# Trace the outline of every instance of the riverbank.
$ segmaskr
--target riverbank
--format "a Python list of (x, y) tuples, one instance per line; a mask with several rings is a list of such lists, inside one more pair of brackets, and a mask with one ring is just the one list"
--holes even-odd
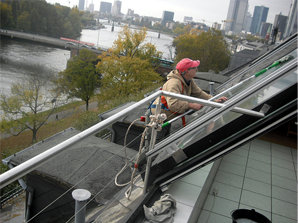
[[(37, 138), (39, 142), (49, 137), (70, 127), (72, 127), (76, 120), (78, 120), (80, 114), (86, 111), (86, 104), (75, 106), (73, 108), (67, 109), (53, 113), (48, 119), (46, 123), (41, 127), (37, 133)], [(28, 130), (24, 132), (17, 136), (13, 136), (10, 134), (2, 134), (1, 132), (0, 139), (0, 146), (1, 150), (0, 159), (2, 159), (20, 151), (30, 146), (31, 146), (32, 135), (31, 131)], [(89, 102), (89, 110), (97, 110), (97, 105), (98, 105), (97, 101)]]
[[(51, 136), (68, 128), (73, 127), (75, 123), (80, 119), (80, 115), (86, 110), (86, 106), (83, 102), (79, 105), (75, 104), (73, 106), (69, 105), (69, 107), (62, 110), (57, 109), (57, 112), (54, 112), (47, 121), (45, 125), (40, 128), (37, 133), (37, 142), (45, 139)], [(26, 131), (17, 136), (12, 136), (8, 135), (0, 138), (0, 146), (1, 150), (0, 159), (2, 159), (20, 151), (32, 145), (31, 143), (32, 137), (32, 131)], [(137, 94), (128, 96), (124, 98), (121, 96), (112, 100), (105, 102), (104, 106), (98, 107), (98, 102), (95, 100), (89, 103), (89, 111), (94, 111), (100, 114), (110, 110), (128, 102), (137, 101), (143, 99), (146, 94), (160, 87), (160, 84), (154, 84), (149, 88), (143, 90)]]

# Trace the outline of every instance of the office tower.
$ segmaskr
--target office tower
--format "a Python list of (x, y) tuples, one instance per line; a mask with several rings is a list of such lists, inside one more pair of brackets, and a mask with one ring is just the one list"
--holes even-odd
[(183, 23), (184, 22), (185, 23), (192, 22), (193, 21), (193, 17), (185, 16), (184, 17)]
[(112, 3), (106, 2), (101, 2), (100, 5), (100, 13), (109, 14), (111, 14)]
[(134, 10), (130, 9), (128, 9), (127, 14), (127, 16), (133, 16), (134, 14)]
[(94, 4), (92, 2), (89, 6), (89, 10), (92, 14), (94, 11)]
[(113, 5), (112, 8), (111, 14), (114, 16), (118, 16), (121, 15), (121, 8), (122, 2), (117, 0), (115, 0)]
[(174, 14), (174, 12), (164, 11), (163, 10), (162, 20), (161, 24), (165, 26), (167, 22), (173, 22)]
[(283, 34), (286, 27), (286, 22), (288, 17), (280, 14), (278, 15), (276, 15), (275, 18), (273, 26), (276, 27), (278, 27), (278, 32), (280, 32), (279, 37), (279, 39), (282, 39), (283, 38)]
[(285, 34), (284, 32), (284, 37), (288, 37), (297, 32), (297, 19), (298, 21), (297, 14), (297, 0), (293, 0), (291, 5), (290, 8), (286, 25)]
[(79, 8), (78, 6), (79, 11), (83, 11), (84, 10), (85, 0), (79, 0)]
[(260, 30), (262, 22), (266, 22), (268, 14), (269, 8), (268, 8), (264, 6), (255, 6), (255, 7), (252, 20), (251, 29), (251, 33), (256, 34), (256, 33), (260, 33)]
[(248, 0), (230, 0), (230, 1), (227, 18), (224, 22), (225, 22), (225, 31), (227, 32), (231, 31), (233, 33), (238, 33), (244, 30), (244, 26), (247, 14), (248, 8)]
[(220, 24), (216, 22), (212, 24), (212, 28), (217, 29), (215, 30), (220, 30), (221, 28), (221, 24)]
[(269, 29), (269, 33), (271, 33), (272, 25), (273, 24), (264, 22), (261, 24), (260, 35), (262, 38), (265, 38), (268, 32)]
[(250, 32), (252, 20), (252, 16), (248, 11), (244, 25), (244, 29), (246, 32)]

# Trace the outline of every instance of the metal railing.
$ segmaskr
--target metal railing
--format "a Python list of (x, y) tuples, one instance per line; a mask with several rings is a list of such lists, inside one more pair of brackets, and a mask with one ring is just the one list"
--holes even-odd
[[(22, 177), (33, 170), (47, 162), (72, 146), (88, 137), (96, 134), (102, 130), (106, 128), (118, 120), (127, 115), (134, 110), (140, 106), (146, 104), (154, 99), (163, 95), (169, 96), (183, 100), (191, 102), (196, 102), (205, 105), (220, 108), (226, 105), (201, 99), (197, 99), (189, 96), (185, 96), (164, 91), (159, 91), (155, 93), (127, 108), (120, 112), (101, 122), (61, 143), (21, 164), (6, 172), (0, 175), (0, 188), (4, 187), (16, 180)], [(264, 114), (253, 111), (236, 107), (232, 110), (240, 113), (244, 113), (260, 117)]]
[(1, 209), (8, 203), (19, 196), (24, 192), (26, 191), (19, 185), (20, 186), (16, 187), (8, 192), (4, 194), (1, 197), (0, 195), (1, 205)]

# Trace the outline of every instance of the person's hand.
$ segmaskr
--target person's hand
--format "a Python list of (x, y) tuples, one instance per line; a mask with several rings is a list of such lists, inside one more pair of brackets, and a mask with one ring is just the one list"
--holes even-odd
[(214, 101), (219, 103), (223, 103), (228, 100), (228, 98), (224, 96), (215, 100)]
[(199, 110), (205, 106), (200, 104), (194, 103), (189, 103), (189, 109)]

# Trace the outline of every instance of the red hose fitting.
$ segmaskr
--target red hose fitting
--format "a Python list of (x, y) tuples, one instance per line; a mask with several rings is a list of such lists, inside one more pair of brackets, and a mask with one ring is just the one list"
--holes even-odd
[(138, 167), (138, 164), (135, 164), (135, 169), (139, 168)]
[(140, 121), (145, 122), (146, 117), (145, 116), (141, 116)]

